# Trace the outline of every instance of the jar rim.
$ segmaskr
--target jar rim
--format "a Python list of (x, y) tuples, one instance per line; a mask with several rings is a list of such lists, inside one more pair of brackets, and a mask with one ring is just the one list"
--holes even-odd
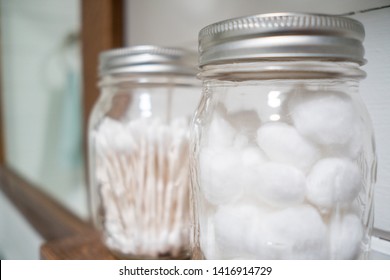
[(337, 61), (299, 60), (291, 60), (287, 61), (277, 60), (270, 60), (266, 61), (243, 61), (239, 63), (230, 63), (205, 65), (197, 76), (201, 80), (213, 79), (237, 81), (252, 80), (290, 79), (336, 79), (343, 78), (364, 79), (366, 76), (366, 72), (360, 68), (358, 64), (354, 62)]
[(121, 72), (116, 73), (112, 73), (102, 76), (97, 85), (97, 86), (101, 88), (105, 87), (118, 86), (123, 86), (127, 85), (143, 87), (148, 86), (189, 86), (200, 87), (199, 79), (196, 79), (196, 74), (190, 75), (185, 75), (173, 73), (164, 73), (160, 72), (154, 73), (145, 73)]

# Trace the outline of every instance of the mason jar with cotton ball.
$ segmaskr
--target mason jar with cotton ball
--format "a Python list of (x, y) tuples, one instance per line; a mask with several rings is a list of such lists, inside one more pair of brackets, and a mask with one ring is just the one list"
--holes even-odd
[(189, 124), (193, 113), (199, 100), (199, 82), (196, 78), (196, 54), (183, 49), (145, 45), (107, 51), (100, 54), (100, 84), (101, 94), (92, 111), (89, 124), (89, 149), (90, 201), (94, 223), (100, 232), (105, 245), (118, 257), (136, 259), (184, 259), (190, 256), (189, 149)]
[(373, 189), (376, 178), (376, 159), (374, 138), (371, 121), (359, 94), (359, 81), (366, 76), (359, 66), (365, 64), (363, 42), (365, 29), (360, 22), (346, 17), (298, 13), (274, 13), (230, 19), (206, 26), (199, 33), (199, 76), (203, 83), (202, 97), (192, 123), (190, 169), (195, 213), (193, 258), (208, 259), (365, 259), (369, 251), (373, 219)]

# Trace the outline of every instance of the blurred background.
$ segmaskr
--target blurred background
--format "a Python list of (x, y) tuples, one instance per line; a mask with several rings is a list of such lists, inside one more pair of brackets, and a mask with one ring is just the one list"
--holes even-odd
[[(375, 228), (380, 237), (389, 236), (390, 228), (390, 112), (390, 28), (390, 0), (327, 0), (292, 0), (288, 1), (278, 0), (269, 1), (257, 0), (87, 0), (0, 0), (0, 97), (2, 128), (0, 137), (5, 146), (2, 164), (15, 171), (82, 220), (88, 220), (87, 191), (85, 173), (84, 129), (89, 110), (98, 93), (96, 88), (97, 76), (96, 64), (90, 64), (86, 56), (93, 56), (102, 42), (100, 37), (89, 37), (85, 24), (100, 26), (101, 18), (92, 16), (95, 8), (115, 7), (112, 20), (118, 28), (111, 33), (119, 32), (120, 42), (112, 46), (126, 46), (142, 44), (152, 44), (164, 46), (179, 46), (197, 50), (197, 34), (202, 27), (217, 21), (239, 16), (262, 13), (290, 11), (322, 13), (347, 15), (362, 22), (366, 30), (365, 48), (368, 64), (363, 67), (369, 76), (361, 82), (361, 93), (373, 120), (376, 137), (378, 160), (378, 177), (375, 196)], [(27, 221), (0, 190), (0, 259), (39, 259), (39, 249), (45, 240)], [(373, 245), (377, 251), (390, 255), (390, 242), (377, 241)], [(111, 45), (105, 44), (103, 50)], [(90, 84), (86, 87), (85, 80)]]

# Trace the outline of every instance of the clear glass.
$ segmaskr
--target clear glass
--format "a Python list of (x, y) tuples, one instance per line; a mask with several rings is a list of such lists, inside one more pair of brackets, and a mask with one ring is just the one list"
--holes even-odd
[(188, 154), (189, 136), (188, 125), (199, 99), (199, 90), (195, 77), (152, 75), (120, 75), (103, 77), (100, 85), (102, 93), (92, 112), (89, 130), (89, 146), (90, 202), (95, 225), (101, 231), (105, 245), (118, 256), (122, 258), (150, 259), (165, 258), (189, 258), (189, 175)]
[(190, 163), (195, 225), (194, 233), (193, 258), (198, 259), (363, 259), (367, 257), (373, 221), (373, 186), (376, 175), (376, 156), (371, 122), (358, 91), (358, 82), (366, 75), (356, 64), (324, 61), (271, 61), (267, 62), (242, 63), (206, 66), (199, 75), (203, 80), (203, 91), (201, 101), (194, 118), (192, 127)]

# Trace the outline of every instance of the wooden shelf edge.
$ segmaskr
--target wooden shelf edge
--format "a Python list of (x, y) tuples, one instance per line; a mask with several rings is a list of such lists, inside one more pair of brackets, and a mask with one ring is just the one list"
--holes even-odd
[(0, 189), (5, 195), (20, 212), (35, 230), (47, 241), (60, 239), (77, 234), (90, 231), (92, 227), (90, 224), (82, 220), (59, 203), (11, 169), (4, 166), (0, 166)]
[(95, 231), (89, 231), (80, 234), (59, 240), (47, 242), (41, 246), (40, 255), (42, 260), (115, 260), (116, 258), (101, 242), (99, 234)]

